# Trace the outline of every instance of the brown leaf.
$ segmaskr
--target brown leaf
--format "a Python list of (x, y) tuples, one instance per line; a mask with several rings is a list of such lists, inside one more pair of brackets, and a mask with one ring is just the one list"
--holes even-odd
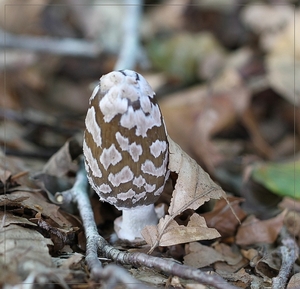
[(217, 201), (212, 211), (202, 214), (206, 221), (208, 226), (211, 227), (216, 228), (222, 237), (227, 237), (235, 235), (237, 228), (240, 224), (236, 216), (232, 213), (232, 209), (233, 209), (240, 220), (242, 220), (246, 217), (246, 213), (242, 210), (239, 204), (243, 201), (243, 199), (234, 197), (228, 197), (228, 201), (230, 202), (231, 208), (223, 198)]
[[(205, 240), (212, 239), (220, 237), (220, 235), (215, 228), (207, 228), (204, 218), (195, 213), (190, 217), (190, 220), (186, 226), (180, 225), (175, 221), (174, 221), (170, 215), (165, 216), (164, 218), (160, 219), (158, 226), (148, 226), (144, 229), (142, 233), (147, 243), (152, 246), (156, 243), (158, 232), (163, 231), (163, 233), (159, 241), (159, 246), (170, 246), (178, 244), (191, 242), (199, 240)], [(168, 222), (168, 226), (164, 229), (164, 226)]]
[(284, 219), (284, 224), (291, 235), (295, 237), (299, 245), (300, 239), (300, 213), (296, 211), (290, 210), (289, 210), (285, 216)]
[(2, 228), (0, 232), (0, 242), (2, 245), (5, 241), (5, 246), (0, 246), (0, 263), (5, 263), (12, 271), (16, 271), (16, 270), (24, 276), (28, 275), (33, 268), (43, 268), (52, 266), (52, 261), (47, 245), (52, 245), (52, 240), (45, 238), (37, 231), (13, 224), (12, 224), (7, 227)]
[(235, 265), (239, 263), (243, 258), (239, 250), (235, 250), (237, 249), (236, 247), (238, 246), (229, 246), (223, 243), (218, 243), (214, 245), (215, 250), (221, 254), (222, 254), (224, 259), (228, 265)]
[(255, 271), (265, 279), (263, 280), (267, 280), (268, 278), (272, 278), (277, 276), (281, 266), (281, 257), (278, 249), (274, 250), (270, 249), (264, 252), (264, 256), (260, 259), (258, 261), (255, 265)]
[(297, 273), (293, 275), (290, 280), (287, 286), (287, 289), (297, 289), (299, 288), (300, 280), (300, 273)]
[(74, 171), (78, 170), (76, 165), (73, 161), (82, 151), (81, 146), (76, 139), (77, 138), (73, 138), (69, 140), (68, 140), (60, 150), (53, 155), (50, 159), (45, 165), (43, 169), (43, 172), (51, 175), (60, 177), (65, 175), (65, 174), (70, 171)]
[[(222, 276), (222, 277), (228, 280), (230, 280), (230, 283), (234, 283), (232, 284), (238, 287), (236, 288), (250, 288), (251, 284), (255, 283), (254, 282), (253, 280), (256, 278), (259, 279), (253, 275), (251, 275), (243, 268), (238, 271), (236, 269), (234, 272), (230, 272), (225, 270), (218, 270), (218, 273), (216, 273)], [(259, 283), (257, 280), (256, 283)], [(264, 287), (260, 287), (258, 288), (262, 288)]]
[(195, 210), (200, 206), (211, 199), (226, 198), (226, 194), (218, 185), (214, 183), (206, 172), (192, 159), (168, 136), (169, 146), (169, 170), (178, 174), (177, 180), (168, 211), (168, 215), (161, 219), (157, 227), (151, 226), (145, 228), (142, 232), (143, 237), (152, 246), (151, 251), (157, 246), (167, 246), (181, 243), (207, 239), (212, 239), (220, 236), (218, 232), (214, 229), (207, 228), (204, 218), (195, 214), (191, 217), (190, 222), (187, 227), (179, 226), (173, 219), (187, 209)]
[(170, 171), (178, 173), (178, 178), (175, 187), (168, 212), (172, 216), (178, 215), (187, 209), (191, 209), (195, 210), (209, 200), (214, 199), (226, 198), (226, 195), (222, 188), (212, 181), (209, 175), (191, 158), (168, 136), (170, 154), (169, 165)]
[(266, 220), (262, 221), (256, 218), (255, 216), (251, 215), (244, 221), (238, 230), (236, 237), (236, 244), (245, 246), (261, 243), (272, 243), (276, 240), (281, 229), (283, 225), (283, 221), (287, 211), (283, 211), (282, 213), (273, 218)]
[(184, 258), (184, 264), (195, 268), (202, 268), (212, 264), (218, 261), (224, 261), (224, 259), (223, 255), (218, 252), (214, 249), (208, 246), (203, 245), (197, 242), (192, 242), (194, 243), (187, 244), (186, 247), (187, 254)]
[(2, 226), (4, 226), (5, 227), (10, 225), (11, 224), (16, 224), (36, 226), (37, 225), (31, 222), (26, 218), (21, 217), (13, 215), (12, 213), (8, 212), (6, 212), (0, 211), (0, 220), (2, 220)]

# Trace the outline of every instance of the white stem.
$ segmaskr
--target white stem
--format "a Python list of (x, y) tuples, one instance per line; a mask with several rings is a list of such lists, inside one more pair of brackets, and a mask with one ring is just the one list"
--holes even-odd
[(120, 228), (116, 228), (116, 232), (119, 238), (127, 240), (132, 241), (136, 238), (142, 238), (141, 231), (145, 226), (150, 225), (156, 225), (158, 221), (158, 218), (153, 204), (146, 206), (141, 206), (129, 209), (124, 209), (122, 217), (118, 221), (118, 218), (115, 222), (115, 226)]

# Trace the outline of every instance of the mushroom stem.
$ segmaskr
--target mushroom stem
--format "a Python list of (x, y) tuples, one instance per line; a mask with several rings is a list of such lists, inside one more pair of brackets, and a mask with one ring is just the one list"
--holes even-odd
[(140, 206), (128, 209), (123, 209), (122, 217), (115, 219), (115, 230), (119, 238), (127, 240), (132, 241), (137, 238), (138, 239), (142, 238), (141, 232), (144, 227), (148, 225), (156, 225), (158, 222), (158, 218), (155, 209), (154, 204), (146, 206)]

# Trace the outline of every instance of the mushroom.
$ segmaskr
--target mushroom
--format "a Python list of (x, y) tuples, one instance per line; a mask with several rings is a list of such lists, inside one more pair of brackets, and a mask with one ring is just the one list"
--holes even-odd
[(141, 230), (147, 225), (155, 225), (159, 221), (154, 208), (155, 202), (163, 191), (165, 183), (169, 175), (168, 164), (168, 144), (165, 126), (160, 109), (156, 101), (154, 92), (143, 76), (131, 70), (121, 70), (109, 73), (101, 77), (99, 84), (94, 90), (90, 99), (90, 104), (85, 121), (86, 128), (84, 134), (83, 149), (85, 160), (85, 165), (89, 182), (102, 201), (106, 201), (122, 211), (122, 218), (115, 220), (115, 230), (119, 238), (131, 241), (141, 238)]

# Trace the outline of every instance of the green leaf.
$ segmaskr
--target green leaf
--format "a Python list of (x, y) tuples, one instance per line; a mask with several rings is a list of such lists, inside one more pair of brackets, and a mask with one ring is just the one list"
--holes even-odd
[(286, 196), (297, 199), (300, 199), (300, 159), (298, 160), (280, 163), (268, 162), (270, 163), (259, 163), (255, 165), (252, 172), (252, 176), (254, 180), (268, 189), (274, 193), (281, 196)]

